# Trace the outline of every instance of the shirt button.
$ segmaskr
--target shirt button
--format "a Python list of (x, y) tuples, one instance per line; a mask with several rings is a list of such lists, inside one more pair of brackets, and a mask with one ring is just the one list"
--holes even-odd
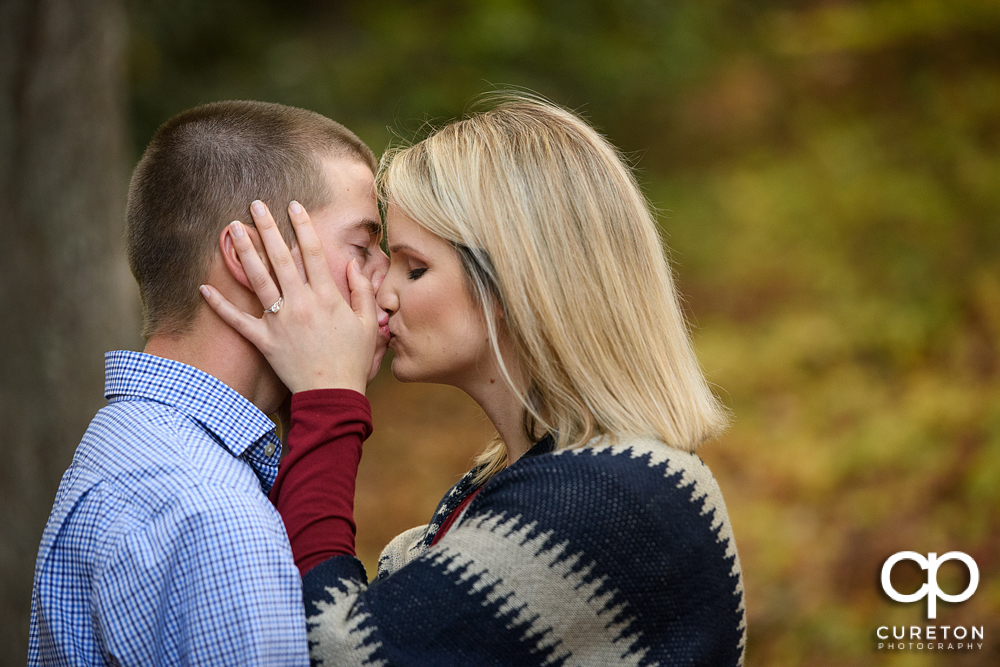
[(264, 447), (264, 452), (265, 456), (270, 457), (274, 454), (276, 448), (274, 443), (269, 443)]

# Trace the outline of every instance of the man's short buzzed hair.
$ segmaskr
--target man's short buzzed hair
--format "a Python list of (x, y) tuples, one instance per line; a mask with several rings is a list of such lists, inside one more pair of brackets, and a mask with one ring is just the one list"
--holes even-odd
[(332, 203), (334, 195), (323, 169), (324, 158), (344, 158), (359, 161), (375, 171), (376, 159), (369, 147), (345, 127), (317, 113), (278, 104), (252, 101), (224, 101), (199, 106), (171, 118), (157, 130), (133, 173), (129, 191), (125, 230), (128, 261), (139, 286), (143, 309), (143, 336), (185, 333), (203, 301), (197, 289), (205, 280), (218, 238), (224, 226), (236, 219), (252, 225), (248, 205), (257, 198), (267, 204), (290, 247), (295, 239), (287, 214), (287, 203), (296, 199), (308, 210), (318, 210)]

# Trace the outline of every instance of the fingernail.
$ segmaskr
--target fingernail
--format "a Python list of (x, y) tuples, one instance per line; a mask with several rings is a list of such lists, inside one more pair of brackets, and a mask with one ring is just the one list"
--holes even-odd
[(297, 215), (302, 213), (303, 209), (301, 205), (296, 201), (294, 200), (290, 202), (289, 208), (292, 213)]
[(208, 288), (204, 285), (199, 286), (199, 290), (201, 293), (206, 299), (210, 297), (210, 292)]
[(233, 235), (238, 238), (242, 238), (244, 235), (244, 231), (242, 225), (239, 221), (233, 221), (230, 225)]
[(264, 216), (266, 212), (264, 205), (260, 200), (255, 200), (251, 205), (251, 210), (255, 216)]

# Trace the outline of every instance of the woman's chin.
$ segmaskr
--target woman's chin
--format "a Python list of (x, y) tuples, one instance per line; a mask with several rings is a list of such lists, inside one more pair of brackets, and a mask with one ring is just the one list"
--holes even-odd
[(429, 372), (427, 368), (420, 368), (397, 355), (393, 357), (391, 365), (391, 371), (396, 380), (406, 383), (452, 384), (449, 377), (440, 374)]
[(408, 369), (404, 361), (397, 355), (393, 357), (391, 364), (391, 370), (393, 375), (398, 381), (406, 383), (419, 381), (419, 378), (412, 373), (412, 369)]

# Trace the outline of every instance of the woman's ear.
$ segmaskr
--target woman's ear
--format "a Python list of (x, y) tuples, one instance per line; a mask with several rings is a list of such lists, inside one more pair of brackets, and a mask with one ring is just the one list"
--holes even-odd
[(507, 323), (506, 311), (504, 307), (497, 298), (493, 297), (492, 302), (493, 313), (496, 321), (506, 327)]
[[(220, 234), (218, 241), (223, 261), (227, 269), (234, 279), (249, 290), (253, 291), (234, 244), (231, 225), (226, 225)], [(266, 267), (271, 272), (269, 261), (260, 236), (255, 227), (243, 225), (243, 229), (252, 242), (257, 253)]]

